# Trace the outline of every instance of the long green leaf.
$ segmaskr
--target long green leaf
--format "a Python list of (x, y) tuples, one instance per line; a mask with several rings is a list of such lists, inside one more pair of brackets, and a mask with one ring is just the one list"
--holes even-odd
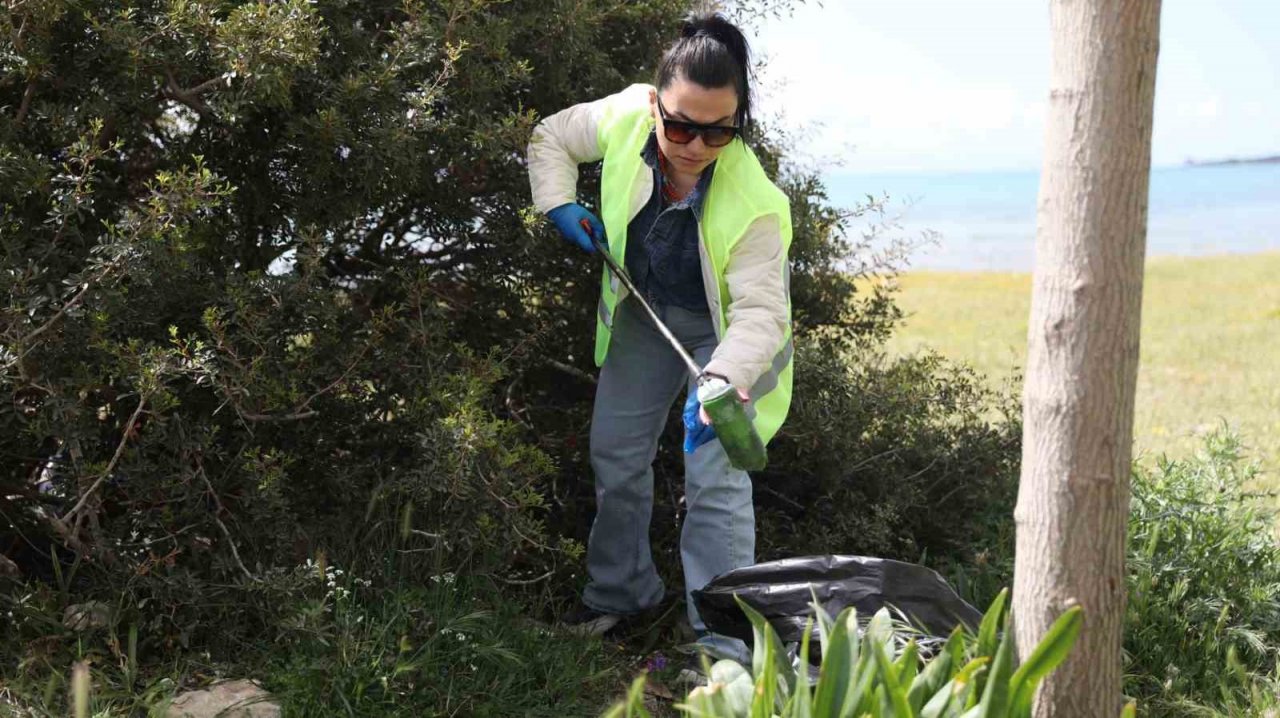
[(920, 671), (919, 650), (914, 638), (909, 641), (900, 655), (895, 661), (895, 666), (900, 682), (908, 690)]
[(1010, 679), (1015, 669), (1014, 633), (1006, 622), (1003, 638), (1000, 642), (979, 705), (981, 709), (977, 714), (979, 718), (1007, 718), (1010, 700)]
[(1074, 606), (1066, 611), (1054, 622), (1041, 640), (1010, 680), (1010, 690), (1013, 696), (1011, 715), (1016, 716), (1030, 716), (1035, 691), (1041, 680), (1065, 660), (1082, 630), (1084, 617), (1082, 607)]
[[(1005, 619), (1008, 596), (1008, 588), (1001, 590), (984, 616), (979, 629), (976, 655), (990, 658), (994, 658), (998, 645), (1000, 627), (1005, 624)], [(985, 692), (986, 675), (979, 675), (974, 685), (974, 701)]]
[(817, 716), (843, 716), (844, 705), (853, 681), (857, 649), (856, 612), (851, 608), (846, 608), (838, 617), (825, 644), (814, 701), (814, 711)]
[(883, 680), (881, 687), (885, 692), (885, 697), (891, 710), (889, 714), (895, 716), (912, 716), (907, 698), (907, 687), (900, 683), (898, 669), (890, 658), (885, 645), (875, 641), (872, 645), (876, 662)]
[(940, 718), (955, 697), (956, 681), (952, 679), (930, 697), (928, 701), (919, 712), (921, 718)]
[(947, 644), (936, 656), (931, 659), (925, 667), (914, 679), (908, 692), (908, 701), (914, 714), (918, 714), (929, 698), (933, 697), (950, 678), (954, 665), (950, 648), (952, 642), (962, 640), (960, 633), (961, 629), (957, 628), (949, 639)]
[(773, 691), (784, 703), (794, 688), (795, 674), (787, 660), (784, 647), (769, 623), (763, 616), (735, 594), (735, 599), (741, 609), (752, 623), (754, 644), (753, 655), (753, 674), (758, 677), (767, 662), (772, 665), (772, 674), (776, 680), (781, 678), (781, 686)]
[(874, 641), (868, 629), (862, 640), (861, 656), (857, 670), (858, 680), (851, 688), (850, 699), (846, 704), (846, 709), (853, 708), (849, 713), (842, 715), (855, 715), (860, 716), (877, 710), (876, 705), (879, 699), (874, 689), (875, 679), (879, 672), (874, 655)]
[(870, 714), (871, 718), (885, 718), (890, 713), (886, 710), (885, 685), (879, 684), (871, 696), (871, 703)]
[(965, 664), (947, 684), (927, 702), (921, 713), (921, 718), (948, 718), (960, 716), (974, 691), (974, 679), (985, 672), (990, 659), (986, 657), (977, 657)]
[(824, 656), (828, 649), (829, 637), (834, 627), (832, 618), (818, 600), (816, 592), (810, 584), (811, 603), (820, 633), (820, 646)]
[[(754, 696), (751, 708), (751, 718), (771, 718), (775, 712), (777, 681), (777, 668), (774, 662), (772, 642), (764, 641), (761, 658), (759, 662), (761, 667), (755, 676)], [(756, 640), (758, 647), (762, 643), (758, 634)]]
[(796, 678), (796, 685), (792, 700), (791, 710), (787, 715), (791, 718), (813, 718), (813, 705), (809, 682), (809, 658), (811, 635), (814, 620), (810, 619), (806, 623), (804, 633), (802, 637), (799, 658), (799, 667)]
[(1004, 624), (1004, 616), (1008, 595), (1008, 588), (1001, 590), (994, 600), (985, 615), (980, 625), (978, 636), (977, 655), (984, 657), (993, 657), (997, 648), (997, 639), (999, 627)]

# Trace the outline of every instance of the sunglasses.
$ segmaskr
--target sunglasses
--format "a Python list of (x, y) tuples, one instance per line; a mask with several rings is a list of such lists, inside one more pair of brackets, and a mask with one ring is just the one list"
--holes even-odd
[(664, 127), (664, 135), (668, 141), (678, 144), (689, 144), (696, 136), (701, 136), (704, 143), (709, 147), (722, 147), (727, 145), (740, 133), (740, 127), (736, 126), (709, 125), (678, 120), (670, 118), (659, 98), (657, 103)]

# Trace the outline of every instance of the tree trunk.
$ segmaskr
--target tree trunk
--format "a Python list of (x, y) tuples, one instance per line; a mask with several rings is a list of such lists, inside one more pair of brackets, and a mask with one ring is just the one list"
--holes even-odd
[(1017, 534), (1013, 608), (1019, 653), (1026, 657), (1051, 624), (1069, 605), (1084, 606), (1084, 631), (1067, 661), (1044, 682), (1036, 702), (1035, 716), (1117, 717), (1122, 707), (1122, 645), (1125, 602), (1125, 532), (1130, 497), (1129, 478), (1140, 321), (1160, 0), (1050, 0), (1053, 55), (1049, 107), (1038, 210), (1036, 253), (1023, 410), (1024, 426), (1020, 490), (1016, 510)]

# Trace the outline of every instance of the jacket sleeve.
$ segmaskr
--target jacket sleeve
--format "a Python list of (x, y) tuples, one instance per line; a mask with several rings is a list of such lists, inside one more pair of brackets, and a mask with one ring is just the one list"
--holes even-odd
[(725, 277), (728, 293), (726, 312), (727, 329), (705, 370), (711, 373), (723, 375), (736, 387), (749, 390), (771, 366), (775, 357), (782, 348), (790, 325), (790, 306), (788, 272), (788, 259), (784, 250), (779, 218), (775, 215), (765, 215), (754, 221), (732, 251), (726, 269)]
[(539, 211), (545, 213), (561, 205), (577, 200), (578, 164), (602, 160), (607, 148), (601, 143), (601, 127), (618, 108), (641, 102), (647, 103), (649, 86), (637, 83), (620, 92), (593, 102), (577, 104), (545, 118), (534, 128), (527, 150), (527, 157), (533, 202)]

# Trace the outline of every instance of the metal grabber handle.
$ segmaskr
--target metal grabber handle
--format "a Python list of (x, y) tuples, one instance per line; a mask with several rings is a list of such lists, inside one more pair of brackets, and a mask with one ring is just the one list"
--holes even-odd
[(659, 318), (650, 305), (636, 288), (628, 275), (611, 254), (608, 248), (593, 232), (588, 220), (583, 219), (581, 225), (612, 272), (641, 305), (659, 331), (682, 359), (698, 386), (697, 396), (710, 418), (731, 465), (745, 471), (760, 471), (767, 465), (767, 450), (735, 388), (725, 379), (705, 372)]
[(594, 233), (588, 220), (584, 219), (579, 222), (612, 272), (635, 298), (643, 308), (659, 331), (667, 340), (684, 362), (690, 374), (700, 386), (707, 378), (704, 372), (669, 329), (665, 325), (635, 286), (626, 271), (619, 265), (606, 246)]

